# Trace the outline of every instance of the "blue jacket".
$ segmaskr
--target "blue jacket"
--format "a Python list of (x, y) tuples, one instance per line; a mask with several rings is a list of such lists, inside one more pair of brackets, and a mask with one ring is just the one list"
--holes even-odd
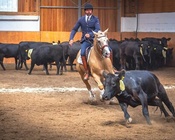
[(77, 22), (73, 28), (70, 35), (70, 39), (69, 40), (73, 39), (75, 35), (79, 28), (80, 27), (81, 27), (82, 33), (81, 42), (82, 42), (86, 39), (85, 36), (86, 33), (89, 33), (90, 35), (89, 41), (93, 41), (94, 35), (92, 31), (92, 30), (96, 32), (98, 32), (100, 29), (99, 19), (95, 16), (93, 14), (88, 22), (85, 21), (85, 16), (82, 16)]

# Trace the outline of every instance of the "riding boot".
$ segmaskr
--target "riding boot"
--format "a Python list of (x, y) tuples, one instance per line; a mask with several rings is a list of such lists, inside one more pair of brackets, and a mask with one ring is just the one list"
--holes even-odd
[(87, 60), (85, 56), (81, 56), (84, 68), (85, 69), (84, 80), (89, 80), (89, 71), (87, 63)]

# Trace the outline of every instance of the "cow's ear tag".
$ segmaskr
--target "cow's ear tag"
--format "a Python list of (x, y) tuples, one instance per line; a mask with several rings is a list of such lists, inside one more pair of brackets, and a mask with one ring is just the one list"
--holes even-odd
[(52, 43), (52, 45), (58, 45), (58, 43), (54, 43), (56, 42)]
[(141, 46), (140, 48), (140, 52), (143, 57), (143, 51)]
[(119, 80), (120, 86), (120, 90), (123, 91), (125, 90), (125, 86), (123, 81), (124, 77), (123, 75), (120, 81)]
[(164, 50), (168, 50), (168, 48), (167, 47), (163, 47)]
[(31, 58), (31, 55), (33, 51), (33, 49), (29, 49), (28, 52), (28, 57)]
[(28, 50), (25, 50), (26, 53)]
[(162, 54), (165, 59), (166, 57), (166, 51), (164, 50), (162, 50)]

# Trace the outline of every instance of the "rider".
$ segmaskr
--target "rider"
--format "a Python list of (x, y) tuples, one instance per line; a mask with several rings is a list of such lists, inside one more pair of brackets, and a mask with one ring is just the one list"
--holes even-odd
[(93, 7), (90, 3), (86, 3), (84, 7), (84, 9), (85, 15), (80, 18), (75, 25), (72, 30), (70, 35), (69, 44), (72, 45), (73, 41), (73, 39), (75, 35), (79, 28), (80, 26), (82, 31), (81, 46), (81, 56), (83, 64), (85, 71), (84, 80), (88, 80), (89, 78), (89, 71), (87, 63), (87, 59), (85, 54), (87, 46), (88, 47), (92, 47), (94, 36), (94, 35), (92, 31), (98, 32), (100, 29), (100, 25), (98, 17), (97, 17), (92, 14), (93, 12)]

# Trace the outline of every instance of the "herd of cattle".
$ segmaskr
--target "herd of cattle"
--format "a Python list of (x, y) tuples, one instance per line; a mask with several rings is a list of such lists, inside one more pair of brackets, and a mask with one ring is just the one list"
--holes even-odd
[[(5, 70), (3, 63), (3, 58), (15, 58), (15, 70), (23, 69), (22, 68), (24, 64), (26, 70), (30, 69), (29, 70), (28, 74), (31, 74), (35, 64), (38, 65), (43, 65), (45, 70), (46, 70), (46, 74), (49, 74), (48, 69), (48, 64), (53, 64), (53, 62), (57, 66), (57, 70), (56, 74), (62, 74), (63, 70), (63, 66), (66, 70), (67, 59), (69, 59), (69, 65), (71, 66), (71, 70), (73, 70), (73, 63), (80, 48), (81, 43), (78, 41), (74, 42), (70, 47), (68, 41), (55, 43), (41, 42), (29, 42), (23, 41), (18, 44), (14, 44), (0, 43), (0, 63), (3, 70)], [(156, 69), (165, 65), (172, 60), (173, 52), (173, 48), (168, 48), (168, 41), (172, 38), (166, 38), (164, 37), (160, 38), (146, 37), (148, 38), (137, 39), (129, 38), (131, 39), (124, 38), (126, 39), (122, 41), (118, 41), (115, 39), (109, 39), (109, 47), (111, 48), (113, 55), (113, 66), (118, 70), (122, 69), (131, 70), (137, 69), (144, 70), (142, 69), (151, 70)], [(28, 60), (31, 59), (31, 65), (29, 69), (25, 61)]]

